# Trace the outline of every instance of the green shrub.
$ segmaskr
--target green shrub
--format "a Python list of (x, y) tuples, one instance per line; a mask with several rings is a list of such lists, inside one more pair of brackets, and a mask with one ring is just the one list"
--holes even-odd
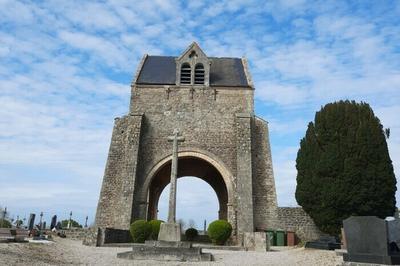
[(146, 239), (150, 236), (151, 232), (151, 226), (147, 221), (143, 220), (138, 220), (134, 222), (133, 222), (130, 227), (130, 232), (134, 243), (144, 243)]
[(186, 239), (189, 241), (193, 241), (198, 235), (198, 230), (194, 228), (188, 228), (185, 232)]
[(227, 240), (230, 236), (232, 232), (232, 227), (230, 223), (224, 220), (216, 220), (209, 224), (207, 231), (208, 235), (214, 244), (221, 245), (223, 245)]
[(8, 220), (4, 219), (0, 219), (0, 227), (5, 228), (11, 228), (12, 226), (10, 222)]
[(151, 232), (150, 237), (152, 240), (156, 240), (158, 239), (158, 235), (160, 230), (160, 225), (165, 221), (159, 220), (152, 220), (148, 222), (151, 227)]

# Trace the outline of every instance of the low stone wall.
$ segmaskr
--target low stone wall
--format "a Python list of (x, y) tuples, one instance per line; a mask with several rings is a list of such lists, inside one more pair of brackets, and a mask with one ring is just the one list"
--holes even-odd
[(82, 242), (83, 245), (92, 246), (100, 246), (100, 239), (98, 238), (101, 234), (99, 233), (100, 229), (96, 227), (95, 228), (91, 228), (86, 232), (86, 236), (84, 238)]
[(105, 244), (110, 243), (127, 243), (132, 242), (132, 238), (129, 231), (128, 230), (124, 230), (111, 228), (105, 228), (102, 233), (104, 234), (104, 239), (103, 243)]
[(300, 207), (278, 207), (278, 218), (279, 222), (276, 224), (280, 227), (275, 229), (282, 229), (286, 231), (294, 231), (299, 238), (304, 242), (316, 239), (320, 237), (322, 233), (318, 229), (309, 215)]
[(73, 229), (68, 229), (62, 230), (65, 234), (67, 238), (77, 240), (83, 240), (86, 236), (90, 229), (91, 228), (71, 228)]
[(82, 239), (84, 245), (93, 246), (101, 246), (105, 244), (116, 243), (128, 243), (132, 242), (132, 239), (129, 231), (128, 230), (124, 230), (111, 228), (91, 228), (91, 229), (87, 231), (85, 235)]

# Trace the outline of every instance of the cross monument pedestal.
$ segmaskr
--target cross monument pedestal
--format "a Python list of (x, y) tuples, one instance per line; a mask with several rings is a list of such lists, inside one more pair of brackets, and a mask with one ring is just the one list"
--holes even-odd
[(167, 223), (163, 223), (160, 225), (160, 229), (158, 237), (158, 240), (163, 241), (181, 241), (181, 225), (178, 223), (176, 223), (176, 192), (177, 180), (178, 158), (178, 143), (185, 141), (184, 137), (180, 136), (179, 130), (175, 128), (173, 136), (168, 137), (168, 141), (174, 142), (173, 143), (172, 163), (171, 167), (170, 190), (169, 204), (168, 221)]
[(173, 147), (171, 171), (170, 190), (168, 220), (168, 222), (160, 224), (160, 230), (157, 241), (146, 241), (144, 246), (133, 246), (131, 251), (116, 254), (118, 258), (127, 259), (143, 260), (192, 261), (213, 261), (212, 253), (203, 253), (201, 247), (193, 247), (191, 243), (187, 242), (181, 242), (181, 225), (176, 222), (176, 192), (177, 180), (178, 158), (178, 142), (183, 142), (184, 138), (179, 134), (179, 130), (175, 129), (173, 136), (168, 137), (168, 140), (173, 142)]

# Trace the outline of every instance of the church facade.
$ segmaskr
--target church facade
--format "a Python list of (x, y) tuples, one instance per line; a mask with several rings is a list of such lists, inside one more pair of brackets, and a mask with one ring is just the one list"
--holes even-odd
[(232, 224), (235, 234), (276, 227), (278, 211), (267, 122), (254, 114), (254, 87), (245, 59), (208, 57), (197, 44), (193, 42), (179, 57), (144, 55), (131, 86), (131, 100), (128, 114), (115, 119), (111, 142), (96, 214), (96, 226), (102, 228), (129, 229), (130, 224), (137, 219), (157, 219), (158, 203), (162, 191), (169, 183), (171, 167), (172, 147), (167, 138), (178, 128), (186, 142), (179, 144), (178, 161), (178, 177), (193, 176), (203, 179), (215, 190), (219, 203), (219, 218), (228, 220)]

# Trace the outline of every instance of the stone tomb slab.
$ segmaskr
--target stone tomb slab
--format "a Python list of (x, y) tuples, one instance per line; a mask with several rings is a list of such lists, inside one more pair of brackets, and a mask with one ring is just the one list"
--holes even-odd
[(165, 241), (146, 241), (145, 245), (136, 245), (132, 247), (132, 251), (118, 253), (117, 257), (122, 259), (141, 260), (173, 261), (188, 261), (192, 262), (201, 261), (213, 261), (212, 253), (203, 253), (202, 248), (198, 247), (192, 247), (190, 243), (179, 242)]
[(324, 250), (331, 250), (340, 249), (341, 247), (340, 243), (337, 242), (335, 237), (329, 236), (321, 236), (318, 240), (306, 242), (305, 248), (319, 249)]

